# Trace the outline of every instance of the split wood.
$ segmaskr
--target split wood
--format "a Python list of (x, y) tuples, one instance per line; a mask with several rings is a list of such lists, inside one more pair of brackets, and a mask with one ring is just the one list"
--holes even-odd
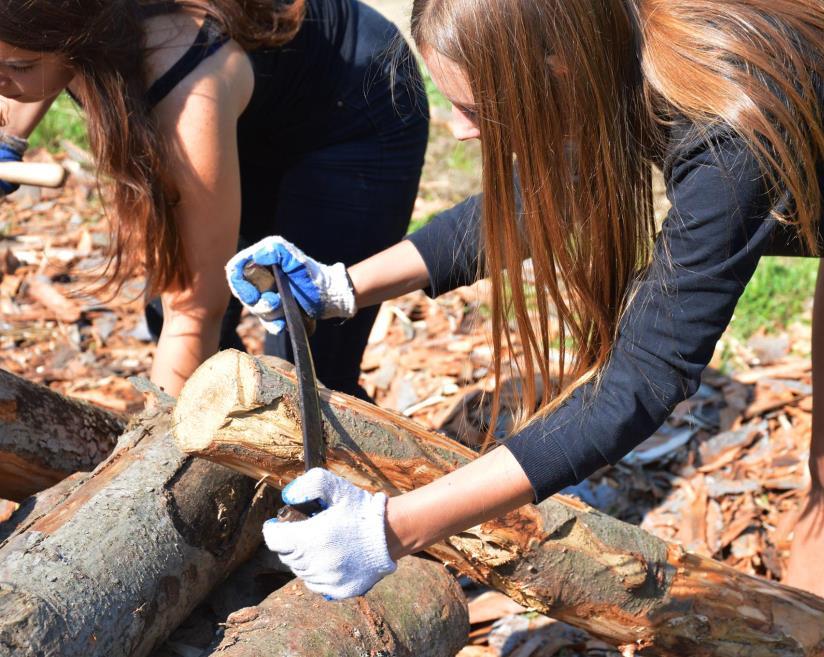
[[(527, 505), (503, 517), (474, 527), (430, 548), (427, 552), (471, 577), (501, 591), (523, 605), (586, 630), (613, 644), (634, 647), (636, 654), (706, 657), (811, 657), (824, 655), (824, 600), (810, 594), (744, 574), (712, 560), (690, 554), (631, 525), (616, 520), (573, 499), (557, 496), (538, 505)], [(174, 433), (181, 449), (282, 487), (302, 472), (302, 448), (295, 377), (290, 365), (271, 357), (258, 358), (229, 349), (204, 362), (185, 386), (174, 412)], [(424, 429), (408, 419), (345, 395), (322, 389), (321, 393), (327, 468), (365, 488), (395, 494), (422, 486), (476, 457), (472, 451), (443, 436)]]

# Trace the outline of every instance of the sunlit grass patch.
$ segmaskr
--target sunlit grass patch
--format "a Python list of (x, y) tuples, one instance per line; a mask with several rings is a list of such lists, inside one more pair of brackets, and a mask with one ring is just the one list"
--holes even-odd
[(85, 122), (82, 111), (78, 106), (65, 92), (59, 96), (31, 136), (29, 142), (32, 147), (43, 147), (52, 152), (60, 151), (60, 140), (65, 139), (72, 142), (81, 148), (88, 149), (88, 137)]
[(736, 308), (729, 332), (739, 340), (745, 341), (761, 329), (766, 333), (776, 333), (797, 322), (809, 322), (811, 301), (813, 297), (819, 260), (814, 258), (765, 257), (760, 262), (753, 277), (749, 283)]

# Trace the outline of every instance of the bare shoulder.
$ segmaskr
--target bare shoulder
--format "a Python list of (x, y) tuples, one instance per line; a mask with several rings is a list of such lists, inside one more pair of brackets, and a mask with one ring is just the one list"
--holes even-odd
[[(216, 52), (203, 61), (176, 86), (157, 108), (163, 113), (179, 110), (195, 95), (218, 104), (225, 111), (232, 111), (237, 117), (244, 110), (251, 97), (254, 86), (254, 76), (251, 63), (245, 51), (235, 42), (230, 40)], [(145, 21), (147, 87), (169, 70), (187, 51), (193, 43), (202, 24), (202, 18), (186, 11), (149, 18)]]

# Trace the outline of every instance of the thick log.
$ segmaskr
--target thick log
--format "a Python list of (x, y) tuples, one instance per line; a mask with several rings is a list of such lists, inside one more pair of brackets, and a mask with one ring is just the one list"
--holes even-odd
[(63, 657), (143, 657), (172, 631), (229, 571), (251, 555), (260, 542), (260, 524), (273, 513), (277, 504), (269, 486), (256, 490), (255, 482), (231, 470), (183, 455), (175, 446), (168, 432), (168, 410), (159, 409), (143, 418), (121, 438), (117, 451), (78, 486), (61, 488), (53, 508), (43, 513), (34, 511), (0, 547), (0, 656), (5, 657), (56, 655)]
[(257, 606), (241, 609), (228, 617), (224, 638), (203, 656), (222, 657), (361, 657), (365, 655), (379, 655), (383, 657), (452, 657), (466, 644), (469, 626), (465, 596), (454, 578), (439, 564), (414, 557), (399, 560), (396, 573), (380, 582), (364, 596), (340, 602), (330, 602), (306, 589), (301, 582), (292, 582), (269, 596)]
[[(824, 600), (810, 594), (738, 572), (722, 564), (695, 555), (594, 510), (574, 499), (557, 496), (539, 505), (528, 505), (503, 517), (474, 527), (427, 551), (466, 574), (501, 591), (523, 605), (582, 628), (614, 644), (631, 646), (645, 654), (706, 657), (795, 657), (824, 655)], [(174, 412), (176, 437), (182, 449), (281, 486), (301, 472), (301, 441), (294, 374), (280, 361), (226, 350), (203, 364), (185, 386)], [(401, 416), (338, 393), (321, 390), (327, 467), (361, 486), (394, 494), (424, 485), (476, 456), (472, 451)]]
[(78, 487), (84, 483), (89, 477), (91, 473), (79, 472), (67, 477), (53, 486), (25, 499), (14, 512), (9, 519), (0, 524), (0, 545), (14, 534), (23, 531), (64, 500)]
[(0, 369), (0, 498), (20, 501), (55, 484), (67, 476), (79, 471), (90, 471), (108, 456), (124, 428), (124, 422), (112, 413), (63, 396), (46, 387), (28, 382)]

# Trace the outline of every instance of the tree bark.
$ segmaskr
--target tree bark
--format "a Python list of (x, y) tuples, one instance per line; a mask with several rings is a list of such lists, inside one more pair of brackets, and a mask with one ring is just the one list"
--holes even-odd
[[(574, 499), (557, 496), (538, 505), (527, 505), (503, 517), (474, 527), (427, 551), (466, 574), (501, 591), (523, 605), (582, 628), (614, 644), (631, 645), (642, 654), (708, 657), (791, 657), (824, 655), (824, 599), (741, 573), (719, 563), (693, 554), (594, 510)], [(175, 410), (175, 436), (183, 450), (229, 466), (280, 487), (301, 473), (301, 440), (294, 374), (282, 361), (225, 350), (202, 365), (186, 384)], [(325, 390), (321, 390), (327, 467), (364, 488), (396, 494), (427, 483), (475, 457), (474, 452), (403, 417), (348, 396)]]
[(8, 520), (0, 524), (0, 545), (16, 533), (23, 531), (65, 499), (78, 487), (84, 483), (89, 477), (91, 473), (79, 472), (67, 477), (53, 486), (23, 500)]
[(234, 566), (249, 557), (260, 542), (260, 526), (276, 509), (275, 497), (268, 486), (256, 491), (255, 482), (228, 469), (183, 455), (174, 445), (168, 431), (168, 410), (157, 409), (122, 436), (117, 451), (84, 482), (60, 491), (51, 510), (32, 513), (0, 547), (0, 657), (59, 655), (63, 657), (143, 657), (171, 632)]
[(399, 560), (397, 572), (380, 582), (364, 596), (344, 601), (327, 601), (295, 581), (274, 592), (257, 606), (244, 608), (228, 616), (224, 638), (203, 655), (216, 657), (361, 657), (365, 655), (380, 655), (384, 657), (452, 657), (466, 644), (469, 627), (465, 596), (457, 582), (441, 565), (414, 557)]
[(112, 413), (63, 396), (46, 387), (28, 382), (0, 369), (0, 498), (20, 501), (55, 484), (67, 476), (79, 471), (89, 471), (108, 456), (124, 428), (124, 422)]

